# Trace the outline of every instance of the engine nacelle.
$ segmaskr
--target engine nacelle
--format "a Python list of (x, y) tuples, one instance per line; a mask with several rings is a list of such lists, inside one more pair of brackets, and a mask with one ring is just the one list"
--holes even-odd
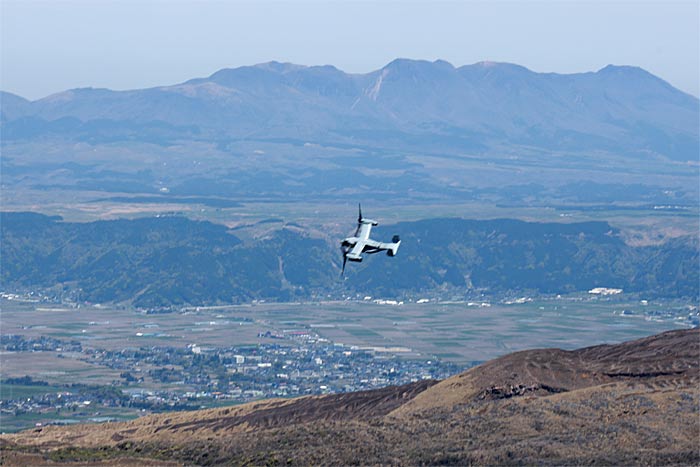
[(400, 245), (400, 239), (399, 235), (395, 235), (392, 237), (392, 241), (393, 245), (387, 250), (387, 255), (391, 257), (395, 256), (397, 252)]

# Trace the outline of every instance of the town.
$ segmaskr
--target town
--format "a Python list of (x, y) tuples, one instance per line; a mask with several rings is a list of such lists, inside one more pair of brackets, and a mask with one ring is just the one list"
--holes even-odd
[[(263, 337), (275, 336), (281, 343), (218, 348), (193, 345), (183, 348), (163, 346), (114, 351), (85, 347), (78, 341), (65, 341), (49, 337), (25, 338), (19, 335), (1, 335), (0, 346), (4, 352), (55, 352), (60, 359), (65, 352), (79, 352), (83, 361), (121, 371), (120, 379), (107, 386), (80, 384), (53, 386), (46, 382), (34, 380), (30, 376), (5, 379), (2, 383), (1, 411), (5, 431), (9, 417), (19, 417), (40, 424), (61, 424), (82, 421), (108, 421), (121, 419), (117, 416), (103, 417), (105, 409), (126, 409), (126, 413), (142, 414), (167, 410), (190, 410), (229, 403), (241, 403), (257, 399), (355, 391), (403, 384), (424, 379), (443, 379), (463, 369), (457, 365), (433, 359), (408, 359), (375, 349), (333, 343), (310, 331), (295, 331), (279, 334), (267, 331)], [(34, 388), (34, 396), (9, 397), (13, 387)], [(41, 414), (57, 416), (41, 419)], [(20, 423), (17, 427), (29, 427)]]

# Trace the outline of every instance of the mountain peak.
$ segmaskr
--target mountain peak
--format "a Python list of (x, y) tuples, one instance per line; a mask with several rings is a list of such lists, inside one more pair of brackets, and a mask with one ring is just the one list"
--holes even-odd
[(431, 62), (431, 61), (419, 59), (398, 58), (393, 60), (382, 68), (384, 70), (388, 69), (397, 70), (433, 69), (454, 70), (454, 66), (449, 62), (439, 59)]
[(308, 68), (307, 66), (303, 65), (299, 65), (288, 62), (268, 61), (269, 62), (260, 63), (253, 66), (255, 68), (274, 72), (282, 74), (290, 72)]
[(482, 61), (474, 64), (476, 66), (484, 68), (498, 69), (507, 70), (514, 70), (531, 72), (531, 70), (524, 66), (517, 64), (508, 62), (486, 61)]
[(8, 119), (18, 118), (28, 113), (31, 105), (30, 101), (20, 96), (8, 92), (0, 91), (0, 119), (4, 121)]
[(624, 65), (617, 65), (609, 64), (597, 71), (597, 73), (606, 74), (638, 74), (651, 75), (647, 71), (641, 68), (636, 66)]
[(610, 82), (617, 83), (617, 85), (628, 90), (632, 88), (645, 89), (647, 93), (656, 92), (660, 89), (664, 89), (664, 100), (673, 99), (678, 99), (677, 103), (684, 101), (689, 97), (696, 101), (687, 105), (691, 108), (697, 109), (697, 102), (697, 98), (679, 90), (663, 79), (638, 66), (608, 64), (596, 72), (595, 75)]
[(3, 101), (7, 100), (11, 100), (19, 102), (27, 103), (31, 102), (30, 101), (23, 97), (6, 91), (1, 91), (0, 89), (0, 103), (1, 105)]
[(615, 77), (637, 79), (642, 79), (662, 82), (670, 87), (672, 86), (662, 79), (642, 68), (637, 66), (608, 64), (595, 73), (600, 76)]
[(238, 87), (255, 89), (266, 85), (277, 84), (282, 78), (282, 70), (287, 69), (289, 64), (283, 64), (276, 62), (270, 62), (251, 66), (246, 66), (234, 68), (225, 68), (218, 71), (209, 76), (208, 80), (226, 87)]
[(484, 74), (493, 72), (500, 73), (507, 73), (511, 74), (518, 73), (533, 73), (531, 70), (521, 65), (507, 62), (485, 61), (481, 61), (470, 65), (466, 65), (457, 69), (461, 72), (476, 72), (480, 74)]

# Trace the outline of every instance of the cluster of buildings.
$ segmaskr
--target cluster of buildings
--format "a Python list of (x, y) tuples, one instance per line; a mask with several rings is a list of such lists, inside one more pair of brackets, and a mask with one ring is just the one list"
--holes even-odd
[[(96, 386), (74, 385), (57, 388), (47, 386), (46, 392), (36, 391), (34, 395), (14, 399), (4, 397), (0, 405), (4, 416), (31, 413), (70, 411), (72, 417), (94, 415), (99, 409), (121, 407), (146, 412), (180, 409), (197, 409), (226, 401), (245, 402), (257, 399), (355, 391), (403, 384), (424, 379), (442, 379), (461, 371), (456, 365), (431, 358), (404, 358), (383, 349), (358, 347), (334, 343), (320, 337), (312, 330), (265, 331), (261, 335), (269, 342), (252, 345), (221, 347), (209, 347), (193, 344), (183, 347), (156, 346), (113, 350), (87, 348), (76, 342), (44, 337), (29, 338), (18, 335), (2, 335), (0, 349), (18, 352), (55, 352), (59, 358), (64, 351), (79, 352), (82, 361), (119, 371), (119, 378), (101, 390)], [(4, 386), (21, 383), (25, 386), (47, 384), (25, 378), (3, 381)]]

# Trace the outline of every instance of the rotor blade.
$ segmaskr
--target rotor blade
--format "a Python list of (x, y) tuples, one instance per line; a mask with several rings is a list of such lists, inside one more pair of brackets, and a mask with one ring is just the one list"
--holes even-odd
[(361, 209), (361, 205), (362, 204), (358, 203), (358, 208), (359, 214), (358, 219), (358, 223), (361, 223), (363, 218), (362, 215)]
[(345, 275), (345, 264), (348, 260), (348, 251), (350, 251), (350, 247), (347, 246), (346, 247), (344, 243), (340, 245), (340, 250), (343, 255), (343, 269), (341, 269), (340, 274), (341, 277)]
[(341, 273), (341, 277), (344, 276), (344, 272), (347, 260), (347, 254), (349, 250), (349, 248), (348, 248), (343, 245), (341, 245), (341, 251), (343, 255), (343, 261)]

